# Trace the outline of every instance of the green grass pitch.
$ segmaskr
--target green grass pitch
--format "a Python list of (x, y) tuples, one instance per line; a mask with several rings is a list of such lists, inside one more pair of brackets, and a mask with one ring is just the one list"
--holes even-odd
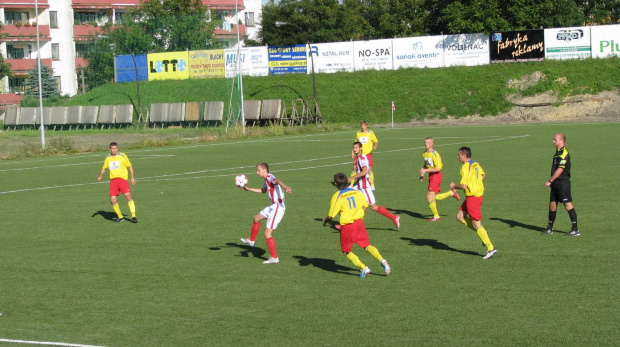
[[(335, 172), (351, 173), (350, 147), (355, 133), (322, 133), (127, 151), (135, 169), (138, 183), (132, 187), (140, 223), (113, 223), (106, 182), (95, 182), (106, 153), (0, 162), (0, 202), (2, 207), (0, 248), (0, 341), (31, 341), (104, 346), (228, 346), (232, 345), (313, 346), (471, 346), (494, 345), (523, 346), (613, 346), (619, 341), (620, 293), (618, 173), (620, 169), (618, 138), (620, 123), (585, 123), (491, 126), (373, 128), (381, 142), (375, 155), (376, 201), (401, 217), (402, 228), (398, 233), (389, 220), (369, 210), (365, 219), (371, 241), (390, 262), (393, 274), (385, 276), (378, 261), (356, 246), (353, 251), (374, 271), (362, 280), (357, 271), (341, 253), (336, 230), (320, 226), (335, 188), (330, 183)], [(444, 189), (459, 178), (458, 147), (468, 146), (487, 173), (483, 222), (499, 253), (487, 262), (480, 259), (485, 250), (477, 236), (454, 219), (460, 203), (451, 198), (438, 202), (442, 221), (427, 223), (430, 212), (425, 199), (426, 183), (417, 182), (425, 136), (432, 136), (444, 162)], [(266, 196), (239, 190), (234, 185), (235, 174), (247, 174), (251, 188), (263, 184), (255, 174), (256, 163), (268, 162), (272, 173), (294, 189), (287, 197), (287, 213), (274, 235), (281, 264), (262, 265), (268, 255), (262, 232), (252, 250), (238, 240), (249, 235), (252, 216), (269, 204)], [(552, 138), (557, 131), (565, 133), (573, 164), (573, 195), (582, 237), (563, 237), (571, 227), (566, 211), (559, 207), (554, 235), (541, 236), (547, 217), (548, 189), (543, 186), (549, 175), (553, 151)], [(126, 202), (119, 198), (122, 211), (128, 213)]]

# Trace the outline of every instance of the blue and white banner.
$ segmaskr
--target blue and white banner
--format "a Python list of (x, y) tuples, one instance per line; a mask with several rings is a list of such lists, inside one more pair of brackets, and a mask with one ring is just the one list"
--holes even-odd
[(590, 27), (570, 27), (566, 28), (544, 29), (545, 51), (545, 59), (577, 59), (592, 58), (591, 42), (591, 36)]
[(324, 43), (314, 44), (310, 44), (310, 47), (307, 58), (310, 74), (312, 64), (314, 64), (315, 73), (354, 72), (354, 55), (353, 42), (348, 42)]
[(302, 45), (280, 46), (268, 46), (269, 72), (272, 75), (279, 75), (291, 73), (307, 73), (307, 65), (306, 44)]

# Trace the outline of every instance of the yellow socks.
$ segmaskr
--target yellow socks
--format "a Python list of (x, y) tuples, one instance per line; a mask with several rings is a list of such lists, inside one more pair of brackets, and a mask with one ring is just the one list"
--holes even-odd
[(381, 261), (383, 258), (377, 248), (371, 245), (370, 245), (364, 249), (367, 251), (374, 257), (378, 260)]
[(348, 259), (357, 267), (361, 269), (365, 269), (366, 267), (366, 265), (362, 263), (360, 259), (352, 252), (350, 252), (346, 254), (347, 259)]
[(128, 200), (128, 205), (132, 218), (136, 217), (136, 211), (135, 204), (133, 200), (129, 201)]
[(121, 212), (120, 207), (118, 203), (117, 203), (113, 205), (112, 206), (112, 207), (115, 213), (117, 214), (118, 218), (123, 218), (123, 216)]
[(442, 193), (436, 194), (435, 197), (436, 200), (439, 201), (449, 197), (452, 197), (452, 191), (449, 190), (449, 191)]
[(488, 251), (490, 251), (494, 249), (494, 247), (490, 240), (490, 239), (487, 232), (483, 226), (480, 226), (477, 231), (477, 233), (479, 237), (483, 243), (487, 248)]
[(467, 217), (467, 218), (460, 222), (472, 230), (476, 231), (475, 227), (474, 229), (471, 219), (472, 218)]
[(431, 199), (433, 200), (429, 201), (429, 207), (435, 218), (439, 218), (440, 217), (438, 211), (436, 201), (436, 199)]

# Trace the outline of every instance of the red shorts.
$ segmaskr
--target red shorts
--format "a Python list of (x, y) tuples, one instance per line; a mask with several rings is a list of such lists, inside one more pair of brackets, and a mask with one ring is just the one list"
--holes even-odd
[(372, 153), (368, 153), (367, 155), (366, 153), (367, 160), (368, 158), (369, 164), (370, 166), (374, 166), (374, 162), (373, 160)]
[(431, 192), (437, 193), (441, 192), (440, 185), (442, 181), (442, 173), (440, 172), (436, 172), (438, 173), (433, 173), (429, 174), (429, 177), (428, 182), (429, 180), (428, 191)]
[(111, 196), (118, 196), (120, 193), (125, 194), (130, 192), (130, 186), (128, 181), (124, 179), (120, 178), (115, 178), (110, 181), (110, 185), (109, 194)]
[(359, 219), (350, 224), (342, 225), (340, 231), (340, 238), (341, 250), (346, 253), (352, 252), (352, 247), (354, 243), (358, 244), (360, 247), (365, 248), (369, 246), (370, 244), (367, 232), (363, 220)]
[(483, 196), (479, 197), (467, 196), (460, 208), (460, 210), (464, 212), (471, 217), (472, 220), (480, 221), (482, 219), (481, 210), (481, 206), (483, 202), (484, 198)]

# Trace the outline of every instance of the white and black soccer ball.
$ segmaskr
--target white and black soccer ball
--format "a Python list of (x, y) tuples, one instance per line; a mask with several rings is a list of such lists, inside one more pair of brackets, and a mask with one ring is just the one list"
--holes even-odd
[(248, 182), (248, 180), (246, 176), (242, 174), (240, 174), (235, 177), (235, 185), (240, 188), (242, 188), (246, 186)]

